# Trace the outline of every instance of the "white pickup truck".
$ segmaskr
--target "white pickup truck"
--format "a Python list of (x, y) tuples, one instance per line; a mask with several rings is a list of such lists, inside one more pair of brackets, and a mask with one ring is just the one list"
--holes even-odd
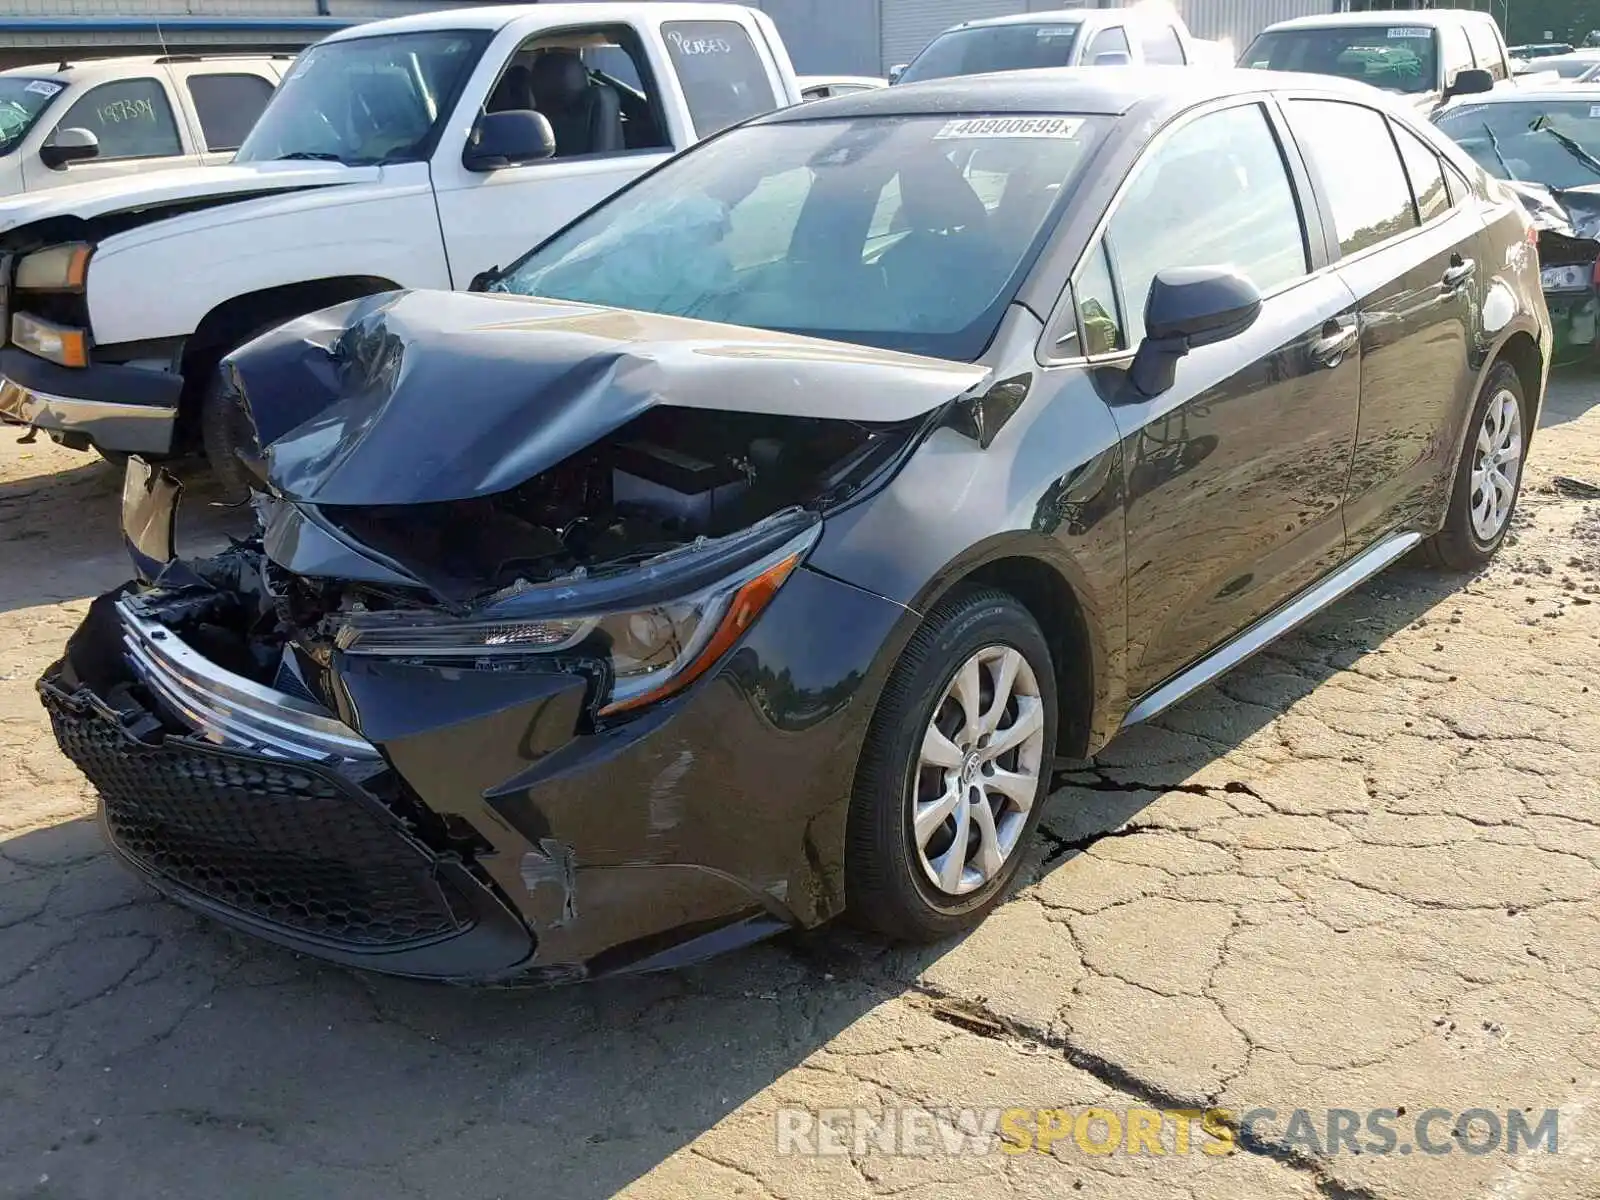
[(159, 456), (204, 447), (229, 490), (242, 487), (240, 410), (229, 398), (216, 366), (230, 350), (288, 319), (363, 294), (406, 288), (466, 288), (477, 276), (514, 258), (669, 155), (739, 120), (800, 101), (796, 75), (773, 22), (757, 10), (726, 3), (634, 2), (501, 6), (438, 12), (369, 23), (331, 36), (301, 54), (230, 165), (67, 187), (0, 203), (0, 418), (44, 430), (69, 446)]

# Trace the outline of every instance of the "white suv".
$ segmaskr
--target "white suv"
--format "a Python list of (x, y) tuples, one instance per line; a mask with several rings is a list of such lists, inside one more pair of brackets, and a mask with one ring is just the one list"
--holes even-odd
[(253, 125), (293, 60), (288, 56), (136, 56), (0, 70), (0, 196), (161, 169), (227, 162)]

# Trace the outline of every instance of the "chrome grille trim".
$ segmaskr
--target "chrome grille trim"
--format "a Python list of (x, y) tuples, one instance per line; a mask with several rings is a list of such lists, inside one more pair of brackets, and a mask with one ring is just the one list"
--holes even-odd
[(116, 602), (127, 660), (141, 681), (213, 743), (280, 757), (317, 762), (329, 760), (376, 762), (382, 759), (375, 747), (325, 709), (224, 670), (184, 644), (175, 633), (142, 613), (135, 597), (124, 597)]

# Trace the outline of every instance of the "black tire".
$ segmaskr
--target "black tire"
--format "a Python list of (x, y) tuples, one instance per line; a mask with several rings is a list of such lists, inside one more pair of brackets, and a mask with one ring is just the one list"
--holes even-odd
[(130, 455), (129, 452), (110, 450), (95, 445), (94, 449), (99, 456), (119, 473), (124, 473)]
[[(906, 648), (889, 679), (871, 723), (855, 779), (847, 830), (845, 877), (847, 909), (853, 922), (896, 939), (917, 942), (938, 940), (975, 927), (1003, 898), (1025, 856), (1048, 796), (1058, 719), (1056, 677), (1048, 643), (1033, 616), (1009, 594), (989, 588), (961, 588), (936, 606)], [(1034, 675), (1043, 715), (1043, 752), (1034, 799), (1013, 849), (998, 870), (978, 888), (959, 896), (937, 889), (924, 871), (912, 834), (911, 811), (925, 734), (959, 669), (969, 658), (994, 645), (1019, 650)]]
[[(1510, 529), (1520, 495), (1531, 431), (1528, 424), (1528, 406), (1519, 375), (1509, 363), (1501, 361), (1491, 369), (1473, 406), (1443, 527), (1422, 544), (1423, 557), (1433, 566), (1450, 571), (1470, 571), (1482, 567), (1495, 555)], [(1474, 526), (1472, 511), (1474, 497), (1472, 475), (1478, 452), (1478, 435), (1491, 401), (1508, 392), (1515, 398), (1520, 421), (1522, 452), (1518, 461), (1511, 502), (1503, 522), (1492, 538), (1484, 539)]]
[(253, 478), (238, 456), (237, 450), (253, 448), (255, 440), (254, 428), (237, 394), (227, 384), (220, 370), (213, 368), (200, 399), (200, 420), (202, 444), (205, 455), (225, 503), (237, 503), (249, 497)]

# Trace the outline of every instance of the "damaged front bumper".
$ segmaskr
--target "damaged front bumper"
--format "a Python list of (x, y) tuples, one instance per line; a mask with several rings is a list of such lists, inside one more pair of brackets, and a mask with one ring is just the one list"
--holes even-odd
[[(59, 745), (99, 791), (101, 830), (118, 857), (166, 894), (194, 909), (292, 949), (342, 963), (410, 976), (495, 978), (515, 969), (532, 952), (532, 936), (511, 909), (458, 859), (438, 853), (417, 837), (395, 808), (397, 780), (377, 757), (316, 762), (217, 743), (201, 732), (173, 735), (135, 685), (138, 670), (103, 694), (81, 682), (72, 654), (48, 669), (38, 686)], [(100, 605), (89, 620), (106, 620), (110, 610)]]
[(146, 584), (101, 596), (39, 687), (61, 747), (100, 791), (103, 830), (119, 856), (174, 898), (208, 915), (306, 953), (379, 971), (460, 981), (561, 980), (679, 965), (792, 925), (813, 925), (841, 911), (844, 826), (855, 766), (890, 642), (907, 614), (901, 606), (802, 566), (719, 665), (683, 692), (599, 728), (582, 720), (586, 680), (554, 669), (497, 669), (334, 652), (320, 678), (265, 685), (225, 669), (163, 622), (193, 584), (169, 550), (176, 489), (150, 486), (129, 486), (124, 526)]
[(171, 451), (182, 384), (181, 376), (122, 365), (95, 364), (85, 368), (64, 368), (11, 346), (0, 351), (0, 421), (42, 429), (63, 444), (76, 449), (87, 449), (92, 445), (112, 452), (162, 454)]

